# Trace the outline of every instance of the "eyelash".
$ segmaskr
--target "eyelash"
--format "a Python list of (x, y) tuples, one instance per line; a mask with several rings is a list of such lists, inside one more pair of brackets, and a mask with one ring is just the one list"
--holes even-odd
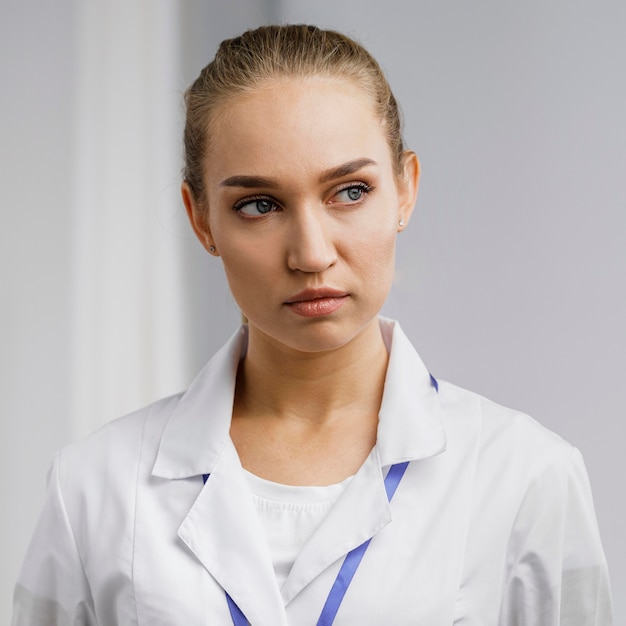
[(273, 206), (267, 213), (272, 212), (278, 205), (271, 197), (263, 195), (256, 195), (244, 198), (236, 202), (233, 206), (233, 210), (236, 212), (240, 212), (243, 207), (254, 202), (265, 201), (269, 202)]
[[(242, 214), (242, 208), (255, 202), (264, 201), (269, 202), (272, 206), (267, 212), (256, 217), (246, 216), (249, 219), (256, 219), (270, 213), (274, 212), (276, 208), (281, 206), (274, 199), (269, 196), (263, 195), (252, 195), (244, 198), (236, 202), (233, 206), (233, 211)], [(371, 192), (374, 188), (370, 185), (364, 182), (349, 183), (342, 187), (336, 190), (332, 197), (334, 197), (341, 193), (351, 189), (358, 189), (363, 192), (363, 196), (357, 200), (347, 203), (351, 206), (355, 206), (363, 202), (365, 196)]]
[[(355, 183), (350, 183), (340, 188), (335, 192), (335, 196), (340, 193), (352, 189), (358, 189), (362, 191), (365, 196), (370, 193), (373, 189), (373, 187), (363, 182), (359, 182)], [(363, 196), (360, 199), (352, 202), (351, 204), (356, 205), (363, 201)]]

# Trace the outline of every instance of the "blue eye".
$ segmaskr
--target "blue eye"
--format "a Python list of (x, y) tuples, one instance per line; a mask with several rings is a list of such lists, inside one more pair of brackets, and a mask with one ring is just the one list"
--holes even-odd
[(337, 202), (354, 203), (361, 201), (364, 197), (371, 189), (370, 187), (364, 184), (360, 184), (347, 187), (337, 192), (335, 198)]
[(267, 198), (259, 198), (255, 199), (250, 199), (244, 200), (236, 204), (234, 208), (236, 211), (252, 217), (263, 215), (275, 209), (276, 207), (275, 203)]

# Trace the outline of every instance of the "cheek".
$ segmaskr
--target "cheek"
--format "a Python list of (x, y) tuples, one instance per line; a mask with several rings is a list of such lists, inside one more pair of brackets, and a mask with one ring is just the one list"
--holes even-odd
[(222, 238), (216, 237), (216, 244), (220, 253), (224, 269), (232, 294), (240, 306), (249, 298), (257, 298), (259, 294), (266, 293), (276, 279), (276, 260), (265, 242), (254, 239), (232, 237)]
[(264, 275), (267, 271), (269, 265), (267, 255), (263, 251), (263, 247), (249, 243), (240, 245), (219, 248), (226, 275), (231, 280), (241, 282), (253, 282), (259, 274)]
[(378, 246), (372, 252), (372, 263), (378, 270), (378, 274), (381, 280), (385, 280), (390, 283), (393, 278), (395, 263), (396, 234), (395, 230), (381, 238)]
[(265, 260), (264, 250), (258, 239), (244, 236), (237, 228), (237, 223), (233, 224), (232, 216), (212, 215), (213, 218), (210, 222), (211, 230), (216, 246), (221, 258), (228, 279), (238, 280), (244, 278), (258, 267), (262, 266)]
[(352, 245), (352, 261), (355, 267), (360, 268), (360, 274), (369, 286), (384, 289), (388, 289), (393, 278), (395, 259), (396, 236), (397, 236), (395, 225), (386, 224), (359, 237), (353, 230)]

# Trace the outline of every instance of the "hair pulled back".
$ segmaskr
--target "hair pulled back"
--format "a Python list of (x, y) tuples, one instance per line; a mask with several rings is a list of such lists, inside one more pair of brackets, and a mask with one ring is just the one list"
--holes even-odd
[(213, 61), (207, 65), (185, 93), (186, 121), (184, 132), (185, 163), (183, 175), (197, 203), (204, 203), (205, 193), (203, 178), (203, 165), (210, 139), (211, 121), (219, 106), (230, 97), (250, 91), (263, 81), (280, 76), (298, 77), (317, 76), (353, 80), (371, 100), (385, 130), (396, 170), (400, 171), (403, 148), (400, 116), (397, 104), (387, 81), (378, 63), (360, 44), (340, 33), (308, 25), (272, 25), (250, 30), (237, 37), (222, 41)]

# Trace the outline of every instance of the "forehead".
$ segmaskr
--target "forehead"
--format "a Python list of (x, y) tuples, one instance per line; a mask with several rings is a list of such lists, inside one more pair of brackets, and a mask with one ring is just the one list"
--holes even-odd
[(361, 87), (351, 80), (320, 77), (282, 77), (263, 82), (250, 91), (230, 97), (220, 105), (211, 122), (205, 172), (210, 179), (243, 173), (278, 174), (283, 170), (295, 175), (328, 168), (356, 158), (369, 157), (378, 162), (391, 160), (382, 122), (377, 118), (374, 106)]

